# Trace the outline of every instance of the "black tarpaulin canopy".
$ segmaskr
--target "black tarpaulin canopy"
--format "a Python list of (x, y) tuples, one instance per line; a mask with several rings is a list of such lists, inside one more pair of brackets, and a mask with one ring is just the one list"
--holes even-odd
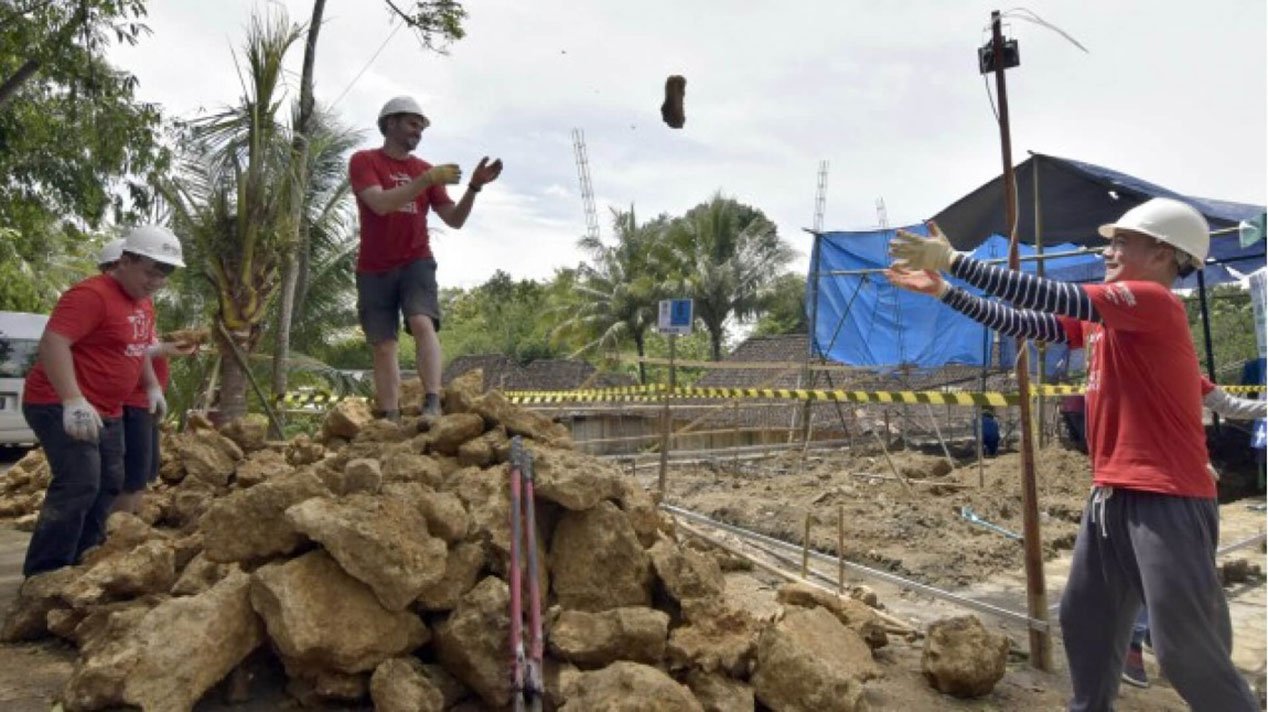
[[(1079, 161), (1031, 152), (1030, 158), (1015, 167), (1018, 191), (1018, 240), (1028, 244), (1036, 244), (1035, 185), (1039, 188), (1039, 236), (1044, 244), (1071, 243), (1098, 249), (1106, 244), (1095, 230), (1100, 225), (1114, 221), (1129, 209), (1154, 197), (1174, 198), (1191, 204), (1204, 215), (1215, 232), (1231, 228), (1264, 212), (1264, 206), (1187, 196), (1115, 170)], [(971, 250), (991, 234), (1005, 235), (1002, 177), (997, 177), (939, 212), (934, 219), (959, 250)], [(1265, 247), (1263, 241), (1242, 248), (1235, 230), (1213, 236), (1209, 261), (1229, 266), (1245, 275), (1264, 265)], [(1209, 284), (1223, 280), (1207, 280)]]

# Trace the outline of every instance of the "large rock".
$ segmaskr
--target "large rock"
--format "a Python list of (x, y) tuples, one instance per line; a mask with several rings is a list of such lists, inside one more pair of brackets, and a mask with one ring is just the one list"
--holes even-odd
[(434, 451), (447, 455), (456, 455), (459, 451), (460, 446), (467, 441), (480, 436), (484, 431), (484, 419), (472, 413), (456, 413), (442, 416), (433, 422), (427, 434), (431, 436), (431, 446)]
[(632, 662), (618, 662), (600, 670), (584, 673), (572, 687), (573, 694), (561, 708), (561, 712), (588, 712), (594, 710), (609, 712), (703, 712), (702, 707), (688, 689), (654, 667)]
[(792, 608), (782, 620), (763, 631), (758, 644), (755, 671), (751, 679), (758, 700), (771, 709), (804, 712), (853, 712), (863, 707), (863, 690), (860, 683), (879, 674), (868, 647), (853, 631), (843, 625), (829, 612), (822, 608), (806, 609)]
[(264, 414), (253, 413), (234, 419), (220, 429), (221, 434), (233, 441), (247, 454), (264, 448), (268, 437), (269, 425), (268, 419)]
[(470, 518), (470, 535), (484, 545), (489, 556), (508, 557), (510, 550), (510, 525), (509, 466), (504, 464), (487, 470), (471, 467), (456, 471), (446, 480), (446, 489), (460, 498)]
[(43, 637), (48, 633), (47, 618), (51, 611), (69, 606), (63, 595), (67, 587), (84, 572), (76, 567), (64, 567), (56, 570), (35, 575), (23, 581), (14, 600), (6, 614), (0, 633), (0, 642), (10, 643), (33, 640)]
[(406, 499), (359, 494), (341, 500), (314, 498), (288, 509), (284, 515), (297, 531), (320, 543), (347, 573), (369, 586), (386, 609), (393, 611), (403, 610), (428, 587), (441, 580), (445, 572), (447, 549), (444, 541), (431, 535), (422, 513)]
[(285, 458), (288, 464), (295, 467), (299, 467), (321, 461), (326, 453), (325, 447), (320, 443), (312, 441), (308, 435), (301, 433), (287, 442), (285, 450)]
[(263, 642), (263, 626), (249, 604), (248, 591), (251, 584), (247, 575), (236, 570), (208, 591), (200, 595), (169, 600), (151, 609), (132, 609), (112, 615), (107, 629), (85, 646), (82, 657), (66, 687), (64, 698), (67, 709), (94, 709), (117, 704), (132, 704), (148, 711), (189, 710), (209, 690)]
[(777, 593), (777, 600), (783, 604), (810, 608), (818, 606), (824, 608), (833, 614), (840, 622), (858, 633), (873, 650), (885, 646), (888, 641), (885, 625), (874, 609), (859, 600), (841, 597), (819, 587), (804, 583), (789, 583), (780, 587)]
[(654, 569), (666, 593), (681, 605), (689, 605), (694, 601), (711, 601), (721, 599), (725, 587), (725, 581), (720, 567), (714, 558), (696, 550), (682, 547), (669, 539), (662, 539), (649, 550)]
[(505, 582), (491, 576), (485, 578), (463, 597), (448, 619), (437, 628), (435, 643), (441, 665), (470, 688), (491, 707), (502, 708), (510, 702), (511, 690), (507, 662), (509, 631), (509, 589)]
[(651, 602), (652, 571), (650, 559), (638, 539), (628, 519), (613, 503), (604, 501), (590, 510), (566, 512), (558, 522), (551, 541), (550, 566), (553, 588), (559, 604), (564, 608), (588, 611), (599, 611), (626, 606), (648, 606)]
[(374, 419), (367, 401), (361, 398), (348, 398), (337, 403), (328, 413), (322, 425), (322, 439), (327, 441), (333, 438), (341, 438), (345, 440), (352, 440), (366, 424)]
[(752, 712), (755, 708), (755, 696), (752, 687), (738, 680), (725, 676), (693, 669), (688, 674), (686, 682), (691, 691), (703, 708), (704, 712)]
[(239, 487), (245, 489), (262, 483), (269, 479), (291, 471), (291, 467), (287, 461), (284, 452), (272, 449), (260, 449), (248, 455), (246, 459), (237, 465), (235, 476), (235, 484)]
[(315, 497), (327, 497), (331, 494), (320, 479), (309, 470), (299, 470), (287, 475), (275, 478), (249, 489), (236, 492), (215, 501), (203, 516), (200, 522), (207, 559), (219, 563), (256, 560), (292, 552), (306, 539), (283, 515), (290, 507)]
[(221, 564), (209, 561), (201, 552), (192, 559), (171, 588), (171, 594), (175, 596), (187, 596), (199, 594), (209, 589), (229, 574), (233, 570), (240, 570), (236, 564)]
[(419, 511), (425, 519), (430, 532), (448, 543), (453, 543), (465, 539), (469, 533), (471, 521), (461, 498), (457, 495), (450, 492), (437, 492), (423, 485), (412, 483), (396, 483), (384, 487), (383, 496), (407, 501)]
[(484, 391), (483, 369), (473, 369), (453, 378), (444, 390), (443, 400), (444, 412), (449, 413), (464, 413), (471, 412), (473, 403)]
[(381, 460), (382, 480), (385, 486), (395, 483), (416, 483), (435, 488), (442, 486), (444, 479), (439, 464), (435, 459), (418, 453), (402, 450), (387, 455)]
[(91, 548), (82, 556), (80, 564), (86, 568), (113, 556), (130, 551), (143, 543), (153, 540), (167, 540), (169, 536), (156, 529), (139, 517), (127, 512), (115, 512), (108, 517), (106, 528), (106, 539), (101, 545)]
[(624, 607), (596, 613), (581, 611), (563, 611), (551, 627), (547, 641), (552, 652), (562, 659), (584, 667), (602, 667), (618, 660), (627, 660), (652, 664), (658, 663), (664, 655), (670, 617), (666, 613), (649, 608), (637, 607)]
[(621, 472), (615, 465), (574, 451), (544, 446), (529, 441), (527, 448), (532, 454), (536, 493), (538, 497), (555, 502), (570, 510), (586, 510), (595, 507), (600, 501), (618, 499), (623, 493)]
[(717, 601), (707, 605), (696, 605), (684, 611), (690, 615), (689, 624), (677, 627), (671, 633), (666, 650), (673, 668), (694, 668), (709, 672), (722, 672), (735, 677), (742, 677), (747, 673), (762, 626), (753, 616), (744, 609), (729, 607)]
[(621, 494), (618, 504), (629, 520), (644, 547), (650, 547), (658, 540), (661, 518), (655, 502), (647, 491), (632, 477), (624, 477), (620, 480)]
[(499, 391), (490, 391), (471, 401), (471, 411), (482, 416), (489, 425), (502, 424), (510, 435), (520, 435), (558, 447), (569, 448), (573, 446), (566, 426), (555, 423), (545, 416), (539, 413), (520, 408), (512, 404)]
[(370, 681), (370, 693), (376, 712), (442, 712), (444, 708), (444, 696), (425, 673), (422, 663), (413, 657), (388, 659), (377, 667)]
[(485, 467), (495, 462), (503, 460), (502, 453), (508, 452), (509, 444), (509, 439), (504, 429), (500, 426), (479, 436), (466, 441), (459, 446), (457, 455), (460, 466), (472, 466)]
[(445, 566), (444, 576), (440, 580), (424, 589), (419, 595), (417, 603), (422, 610), (433, 612), (451, 610), (457, 606), (461, 598), (476, 585), (485, 563), (484, 547), (476, 542), (461, 542), (449, 548)]
[(152, 593), (168, 593), (176, 579), (175, 556), (172, 544), (164, 540), (145, 541), (132, 550), (119, 553), (101, 560), (89, 568), (63, 591), (63, 596), (72, 606), (80, 607), (115, 599), (139, 596)]
[(299, 663), (349, 673), (371, 671), (385, 660), (413, 651), (428, 641), (429, 633), (418, 617), (406, 611), (389, 611), (381, 605), (371, 589), (343, 571), (330, 555), (319, 549), (282, 564), (270, 564), (256, 571), (252, 578), (251, 603), (266, 623), (269, 637), (282, 655)]
[(978, 697), (990, 693), (1005, 673), (1009, 644), (1007, 637), (987, 631), (976, 616), (966, 615), (937, 621), (929, 626), (922, 658), (922, 671), (932, 687), (943, 693), (962, 698)]
[(172, 443), (187, 474), (217, 488), (226, 486), (238, 462), (243, 459), (244, 455), (241, 449), (236, 443), (213, 430), (197, 430), (191, 432), (181, 433), (173, 438)]

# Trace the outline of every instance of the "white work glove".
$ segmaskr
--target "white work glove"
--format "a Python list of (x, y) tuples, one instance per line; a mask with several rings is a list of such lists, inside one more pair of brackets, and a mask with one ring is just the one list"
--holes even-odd
[(168, 408), (162, 388), (158, 385), (147, 388), (147, 397), (149, 405), (149, 412), (154, 415), (157, 420), (162, 420), (167, 413)]
[(908, 271), (919, 270), (946, 271), (951, 265), (956, 252), (936, 225), (929, 222), (930, 237), (926, 238), (900, 229), (890, 243), (889, 251), (894, 260), (894, 267)]
[(101, 417), (92, 405), (84, 397), (76, 397), (63, 402), (63, 424), (65, 432), (74, 439), (92, 442), (97, 441), (103, 424)]
[(444, 164), (435, 166), (422, 175), (424, 179), (429, 185), (446, 185), (456, 184), (461, 181), (462, 172), (460, 167), (456, 164)]

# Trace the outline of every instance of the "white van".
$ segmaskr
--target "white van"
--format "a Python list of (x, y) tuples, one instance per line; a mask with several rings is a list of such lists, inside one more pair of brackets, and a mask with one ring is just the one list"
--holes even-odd
[(21, 412), (21, 400), (25, 377), (36, 362), (39, 342), (48, 320), (47, 316), (29, 313), (0, 311), (0, 445), (34, 444), (36, 440)]

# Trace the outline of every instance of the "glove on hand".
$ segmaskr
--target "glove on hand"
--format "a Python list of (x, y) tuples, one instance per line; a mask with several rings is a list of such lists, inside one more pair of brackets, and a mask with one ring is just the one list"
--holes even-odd
[(433, 167), (424, 174), (424, 179), (431, 185), (447, 185), (456, 184), (461, 181), (462, 172), (459, 166), (455, 164), (444, 164)]
[(906, 270), (922, 270), (945, 271), (949, 269), (956, 252), (935, 224), (929, 223), (931, 237), (925, 238), (900, 229), (891, 241), (889, 251), (894, 260), (894, 266)]
[(147, 397), (149, 405), (149, 412), (154, 415), (157, 420), (161, 420), (167, 415), (168, 408), (162, 388), (158, 386), (154, 386), (147, 389)]
[(93, 442), (97, 441), (103, 422), (97, 411), (82, 397), (69, 399), (63, 403), (63, 424), (65, 432), (74, 439)]

